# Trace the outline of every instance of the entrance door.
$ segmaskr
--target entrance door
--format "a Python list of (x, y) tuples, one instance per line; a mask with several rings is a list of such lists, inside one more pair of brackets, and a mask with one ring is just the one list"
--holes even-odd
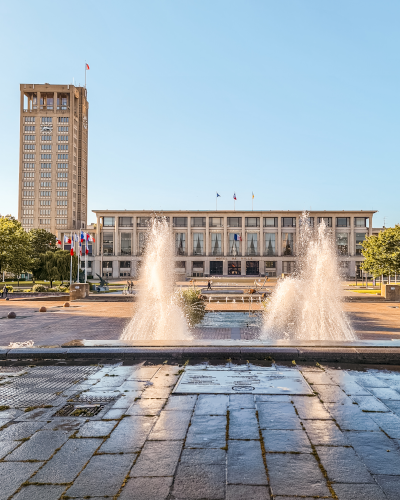
[(210, 274), (213, 275), (223, 275), (223, 262), (221, 261), (210, 261)]
[(228, 261), (228, 275), (240, 275), (241, 273), (241, 262), (239, 261)]
[(259, 275), (259, 262), (257, 261), (247, 261), (246, 264), (246, 275)]

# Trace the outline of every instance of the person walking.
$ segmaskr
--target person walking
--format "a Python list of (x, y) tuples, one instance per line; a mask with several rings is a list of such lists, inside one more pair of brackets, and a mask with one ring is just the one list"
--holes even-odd
[(8, 291), (6, 285), (4, 285), (2, 292), (2, 299), (5, 294), (5, 298), (7, 298), (7, 295)]
[(211, 290), (212, 288), (211, 287), (211, 283), (209, 280), (208, 283), (207, 290)]

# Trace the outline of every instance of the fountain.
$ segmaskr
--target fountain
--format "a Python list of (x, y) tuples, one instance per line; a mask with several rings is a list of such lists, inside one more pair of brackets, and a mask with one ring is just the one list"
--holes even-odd
[(187, 320), (180, 304), (180, 297), (179, 292), (175, 290), (174, 251), (174, 243), (171, 233), (171, 229), (166, 219), (153, 217), (150, 222), (146, 236), (145, 250), (139, 276), (139, 282), (135, 312), (133, 317), (122, 333), (121, 340), (182, 340), (191, 338)]
[(304, 213), (301, 220), (299, 249), (296, 274), (279, 281), (266, 306), (263, 329), (261, 338), (267, 339), (352, 341), (356, 340), (356, 336), (342, 307), (340, 277), (338, 264), (332, 232), (323, 221), (315, 230), (308, 224), (308, 214)]

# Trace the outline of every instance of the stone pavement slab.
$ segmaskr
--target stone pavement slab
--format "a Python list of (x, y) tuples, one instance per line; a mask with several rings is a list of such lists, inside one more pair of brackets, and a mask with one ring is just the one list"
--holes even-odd
[(271, 487), (274, 495), (301, 496), (309, 495), (327, 497), (331, 496), (324, 477), (314, 456), (305, 454), (296, 455), (290, 454), (267, 454), (266, 458), (268, 468)]
[(59, 499), (67, 487), (64, 485), (29, 485), (22, 488), (20, 492), (15, 496), (14, 495), (13, 500), (55, 500)]
[(374, 479), (368, 471), (366, 467), (356, 454), (352, 447), (323, 447), (317, 446), (317, 452), (322, 464), (328, 475), (329, 480), (336, 483), (374, 483)]
[(225, 466), (221, 465), (210, 465), (198, 464), (188, 465), (180, 464), (177, 470), (172, 491), (174, 500), (199, 500), (203, 499), (216, 500), (223, 500), (225, 496), (226, 479), (225, 474)]
[(102, 439), (69, 439), (64, 445), (40, 470), (34, 477), (34, 482), (41, 483), (55, 483), (53, 484), (69, 483), (73, 481), (85, 465), (102, 443)]
[(186, 435), (190, 420), (192, 415), (192, 411), (162, 411), (148, 438), (150, 440), (183, 440)]
[(283, 430), (265, 429), (261, 431), (264, 441), (265, 450), (268, 452), (284, 452), (311, 453), (312, 451), (311, 445), (305, 430)]
[(120, 422), (111, 435), (105, 442), (100, 449), (100, 452), (107, 453), (129, 453), (138, 452), (144, 444), (156, 420), (156, 417), (136, 416), (130, 416), (121, 420)]
[(161, 442), (147, 442), (142, 451), (130, 474), (133, 477), (139, 477), (172, 476), (174, 475), (182, 449), (183, 441), (165, 441)]
[(257, 418), (255, 409), (243, 409), (241, 410), (231, 410), (229, 414), (229, 439), (236, 440), (248, 439), (255, 440), (259, 440), (259, 431)]
[(227, 421), (226, 417), (220, 416), (210, 416), (206, 417), (202, 416), (198, 416), (192, 417), (191, 424), (188, 431), (186, 439), (186, 447), (191, 448), (223, 448), (226, 444), (226, 433)]
[(167, 500), (173, 480), (173, 476), (169, 477), (134, 477), (129, 479), (124, 487), (118, 500)]
[(334, 489), (340, 500), (387, 500), (387, 497), (379, 486), (375, 484), (335, 484)]
[(49, 459), (56, 449), (60, 448), (68, 439), (68, 435), (62, 431), (56, 431), (40, 430), (27, 441), (6, 457), (6, 461), (15, 461), (38, 460), (44, 461)]
[(259, 423), (261, 429), (295, 430), (300, 430), (302, 429), (299, 418), (296, 413), (295, 408), (291, 403), (266, 403), (262, 402), (257, 404), (257, 408)]
[(333, 421), (323, 420), (306, 420), (303, 422), (308, 436), (311, 442), (315, 446), (321, 445), (330, 446), (344, 446), (348, 445), (348, 440), (347, 442), (346, 436), (338, 427)]
[(226, 415), (228, 407), (229, 399), (229, 395), (215, 395), (201, 394), (198, 398), (195, 409), (195, 415)]
[(374, 476), (375, 479), (384, 492), (388, 500), (398, 500), (399, 496), (400, 488), (400, 476), (380, 475), (376, 475), (378, 476)]
[(7, 462), (0, 462), (0, 476), (1, 480), (0, 495), (0, 500), (6, 500), (35, 472), (39, 469), (42, 464), (41, 462), (30, 463), (28, 462), (19, 462), (15, 463)]
[[(79, 497), (113, 496), (117, 494), (137, 455), (131, 454), (117, 454), (115, 455), (97, 455), (91, 458), (85, 469), (80, 474), (66, 494), (72, 497)], [(107, 479), (105, 481), (105, 472)]]
[(42, 428), (46, 424), (43, 422), (20, 422), (15, 424), (10, 425), (0, 431), (0, 440), (21, 440), (26, 439), (30, 437), (37, 431)]
[(168, 399), (141, 399), (141, 398), (136, 401), (127, 409), (123, 412), (127, 415), (133, 415), (131, 416), (140, 415), (142, 416), (147, 415), (159, 415), (167, 400)]
[(77, 437), (106, 437), (111, 433), (115, 426), (117, 422), (99, 421), (91, 421), (86, 423), (80, 428), (78, 434), (77, 432)]
[(234, 484), (261, 485), (267, 485), (268, 483), (264, 464), (262, 454), (260, 441), (236, 441), (230, 440), (228, 447), (227, 474), (227, 484)]
[(333, 419), (334, 419), (341, 429), (345, 431), (349, 430), (360, 431), (378, 431), (379, 427), (372, 418), (373, 413), (366, 413), (361, 410), (358, 405), (354, 405), (350, 406), (346, 405), (345, 406), (333, 404), (325, 404), (325, 405)]
[(249, 500), (247, 499), (256, 500), (270, 500), (269, 490), (267, 486), (236, 485), (228, 484), (226, 494), (226, 500)]

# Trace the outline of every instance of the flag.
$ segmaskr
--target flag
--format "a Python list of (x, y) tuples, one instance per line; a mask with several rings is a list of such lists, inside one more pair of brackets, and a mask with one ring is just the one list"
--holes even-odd
[(252, 191), (252, 199), (254, 199), (254, 193)]
[(238, 241), (238, 235), (236, 234), (234, 234), (234, 241)]
[(61, 245), (61, 240), (57, 240), (57, 245)]
[(79, 243), (79, 253), (81, 257), (82, 255), (82, 240), (80, 240)]
[(234, 192), (233, 199), (236, 200), (237, 200), (236, 195)]
[(78, 242), (78, 235), (76, 234), (74, 234), (74, 241)]
[(81, 231), (80, 239), (82, 243), (85, 239), (85, 236), (83, 231)]
[(71, 239), (69, 239), (69, 243), (71, 244), (70, 253), (71, 256), (74, 256), (74, 247), (73, 236), (71, 233)]
[(222, 196), (218, 194), (218, 191), (216, 194), (217, 199), (219, 197), (220, 197)]
[(88, 70), (90, 69), (88, 64), (86, 62), (85, 64), (85, 69)]
[(69, 240), (68, 236), (64, 235), (64, 243), (65, 243), (69, 244), (70, 242), (70, 238)]

